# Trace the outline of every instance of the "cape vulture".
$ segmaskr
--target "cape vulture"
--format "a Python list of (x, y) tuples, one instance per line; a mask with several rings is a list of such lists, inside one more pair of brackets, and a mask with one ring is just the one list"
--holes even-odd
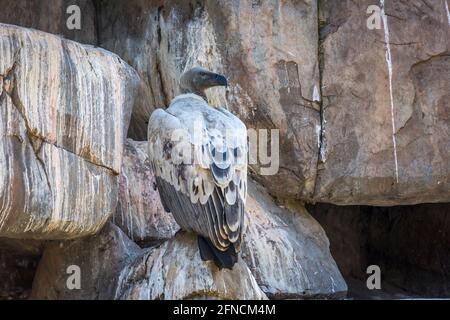
[(247, 191), (247, 131), (245, 125), (239, 119), (224, 108), (214, 108), (208, 105), (204, 90), (216, 86), (227, 86), (227, 81), (225, 77), (202, 68), (196, 67), (184, 73), (179, 81), (182, 94), (174, 98), (167, 110), (158, 109), (152, 113), (149, 123), (149, 155), (156, 177), (156, 182), (165, 211), (172, 213), (177, 222), (183, 230), (196, 233), (201, 257), (204, 261), (213, 260), (218, 267), (231, 269), (238, 259), (244, 226), (244, 207)]

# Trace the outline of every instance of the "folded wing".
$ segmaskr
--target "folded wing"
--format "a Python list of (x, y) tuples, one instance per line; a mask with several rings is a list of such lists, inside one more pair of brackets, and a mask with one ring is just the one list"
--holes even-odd
[(239, 119), (224, 109), (214, 109), (208, 106), (203, 99), (195, 95), (187, 94), (175, 98), (167, 110), (158, 109), (151, 116), (149, 127), (149, 154), (156, 177), (158, 187), (165, 209), (173, 214), (176, 220), (183, 229), (193, 231), (209, 239), (218, 250), (225, 251), (231, 244), (239, 251), (244, 223), (244, 208), (247, 186), (247, 134), (245, 126)]

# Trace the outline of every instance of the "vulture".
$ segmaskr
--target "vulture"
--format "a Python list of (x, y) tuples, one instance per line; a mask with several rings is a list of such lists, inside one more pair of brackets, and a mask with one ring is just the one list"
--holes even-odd
[(238, 259), (244, 227), (244, 208), (247, 192), (247, 129), (243, 122), (227, 110), (221, 107), (216, 108), (208, 105), (205, 90), (217, 86), (227, 86), (227, 79), (221, 75), (196, 66), (182, 75), (180, 81), (181, 94), (175, 97), (168, 108), (155, 110), (150, 117), (148, 133), (149, 145), (149, 158), (156, 177), (156, 185), (165, 211), (171, 212), (183, 231), (196, 233), (202, 261), (213, 261), (220, 268), (232, 269)]

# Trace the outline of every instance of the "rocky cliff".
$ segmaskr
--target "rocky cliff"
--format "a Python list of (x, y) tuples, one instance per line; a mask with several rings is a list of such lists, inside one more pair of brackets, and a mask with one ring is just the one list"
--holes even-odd
[[(450, 294), (444, 284), (450, 273), (447, 239), (450, 228), (445, 215), (450, 199), (450, 95), (450, 5), (446, 0), (420, 1), (385, 0), (341, 1), (336, 0), (234, 1), (54, 0), (51, 5), (29, 0), (0, 0), (0, 201), (0, 298), (83, 299), (227, 298), (231, 299), (344, 298), (348, 287), (343, 276), (363, 281), (368, 264), (380, 264), (391, 284), (417, 294), (440, 296)], [(233, 271), (221, 271), (201, 261), (191, 235), (180, 232), (176, 222), (162, 208), (146, 153), (146, 135), (149, 116), (155, 108), (167, 106), (178, 93), (179, 74), (197, 64), (227, 75), (230, 85), (228, 90), (215, 89), (208, 93), (210, 104), (226, 106), (251, 128), (279, 132), (279, 162), (273, 175), (263, 174), (269, 165), (259, 153), (252, 163), (242, 259)], [(82, 19), (81, 30), (69, 30), (66, 25), (68, 5), (78, 5)], [(67, 289), (68, 267), (81, 267), (81, 290)], [(375, 7), (375, 28), (368, 28), (369, 6)], [(274, 142), (276, 136), (268, 139), (258, 136), (258, 143)], [(358, 204), (364, 207), (333, 207)], [(429, 202), (442, 204), (414, 206)], [(421, 221), (431, 227), (419, 228)]]

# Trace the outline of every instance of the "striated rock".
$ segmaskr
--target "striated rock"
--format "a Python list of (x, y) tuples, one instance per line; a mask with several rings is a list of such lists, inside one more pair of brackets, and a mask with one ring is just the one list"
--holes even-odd
[[(108, 223), (102, 231), (97, 235), (78, 240), (53, 242), (47, 245), (35, 275), (31, 297), (33, 299), (58, 299), (62, 300), (73, 299), (91, 300), (96, 299), (114, 299), (119, 274), (123, 267), (129, 263), (140, 253), (141, 249), (133, 242), (115, 225)], [(80, 270), (81, 288), (72, 290), (67, 287), (67, 281), (74, 271), (68, 272), (69, 266), (78, 266)]]
[(240, 259), (231, 271), (226, 269), (220, 270), (211, 262), (204, 262), (200, 259), (196, 235), (185, 233), (179, 233), (174, 239), (167, 241), (160, 246), (150, 250), (122, 271), (116, 297), (118, 299), (169, 299), (173, 300), (186, 299), (250, 299), (255, 300), (266, 299), (265, 295), (260, 289), (245, 263)]
[(272, 199), (258, 186), (250, 181), (249, 186), (249, 195), (246, 206), (247, 229), (245, 233), (242, 251), (242, 257), (250, 268), (262, 290), (271, 298), (280, 299), (329, 298), (345, 298), (347, 289), (346, 284), (329, 250), (329, 242), (321, 226), (311, 217), (303, 206), (297, 207), (295, 212), (280, 208), (274, 204)]
[(369, 30), (366, 26), (368, 6), (378, 1), (321, 1), (321, 34), (323, 61), (323, 123), (324, 139), (321, 152), (323, 162), (319, 169), (314, 201), (341, 204), (394, 205), (427, 202), (446, 202), (450, 200), (449, 122), (450, 50), (450, 29), (445, 1), (386, 1), (380, 30)]
[[(345, 278), (359, 279), (365, 282), (367, 278), (366, 268), (370, 265), (377, 265), (381, 268), (382, 279), (381, 286), (383, 290), (393, 285), (406, 291), (411, 295), (423, 297), (450, 297), (450, 284), (448, 280), (450, 273), (450, 257), (449, 253), (450, 235), (449, 231), (450, 219), (450, 204), (423, 204), (412, 206), (380, 207), (354, 206), (337, 206), (325, 204), (320, 204), (315, 206), (309, 206), (308, 210), (316, 218), (326, 231), (331, 243), (331, 251)], [(353, 289), (349, 282), (349, 293), (353, 294)]]
[(114, 216), (114, 222), (133, 240), (140, 243), (144, 242), (149, 243), (166, 239), (172, 238), (179, 227), (170, 213), (165, 212), (160, 199), (159, 194), (156, 188), (156, 181), (148, 159), (147, 146), (147, 142), (138, 142), (128, 139), (125, 144), (122, 170), (119, 176), (119, 200), (117, 211)]
[(135, 71), (113, 54), (38, 31), (0, 24), (0, 151), (0, 236), (18, 238), (55, 239), (72, 238), (95, 233), (101, 228), (114, 211), (117, 203), (117, 176), (122, 164), (122, 150), (133, 104), (133, 96), (139, 84), (139, 78)]
[[(17, 25), (28, 28), (32, 28), (55, 34), (64, 36), (64, 37), (78, 42), (90, 44), (96, 44), (97, 42), (96, 15), (95, 9), (97, 2), (90, 0), (59, 0), (45, 1), (23, 0), (0, 0), (0, 23)], [(70, 30), (67, 26), (67, 20), (73, 15), (67, 13), (68, 8), (74, 5), (80, 7), (81, 25), (81, 30), (74, 29)]]
[[(250, 129), (280, 129), (280, 158), (279, 169), (274, 176), (262, 176), (258, 179), (274, 194), (285, 197), (311, 198), (313, 193), (320, 139), (320, 93), (318, 52), (317, 1), (285, 1), (277, 3), (269, 1), (163, 1), (146, 1), (138, 0), (126, 1), (114, 0), (101, 7), (99, 14), (99, 28), (102, 32), (100, 45), (120, 55), (138, 71), (146, 83), (149, 105), (140, 104), (134, 110), (129, 136), (137, 140), (145, 140), (149, 115), (154, 108), (168, 106), (172, 98), (179, 93), (177, 80), (183, 71), (197, 64), (222, 73), (228, 77), (230, 85), (228, 95), (221, 89), (212, 90), (208, 95), (211, 105), (226, 105), (244, 121)], [(258, 173), (261, 167), (269, 166), (260, 160), (251, 167)]]

